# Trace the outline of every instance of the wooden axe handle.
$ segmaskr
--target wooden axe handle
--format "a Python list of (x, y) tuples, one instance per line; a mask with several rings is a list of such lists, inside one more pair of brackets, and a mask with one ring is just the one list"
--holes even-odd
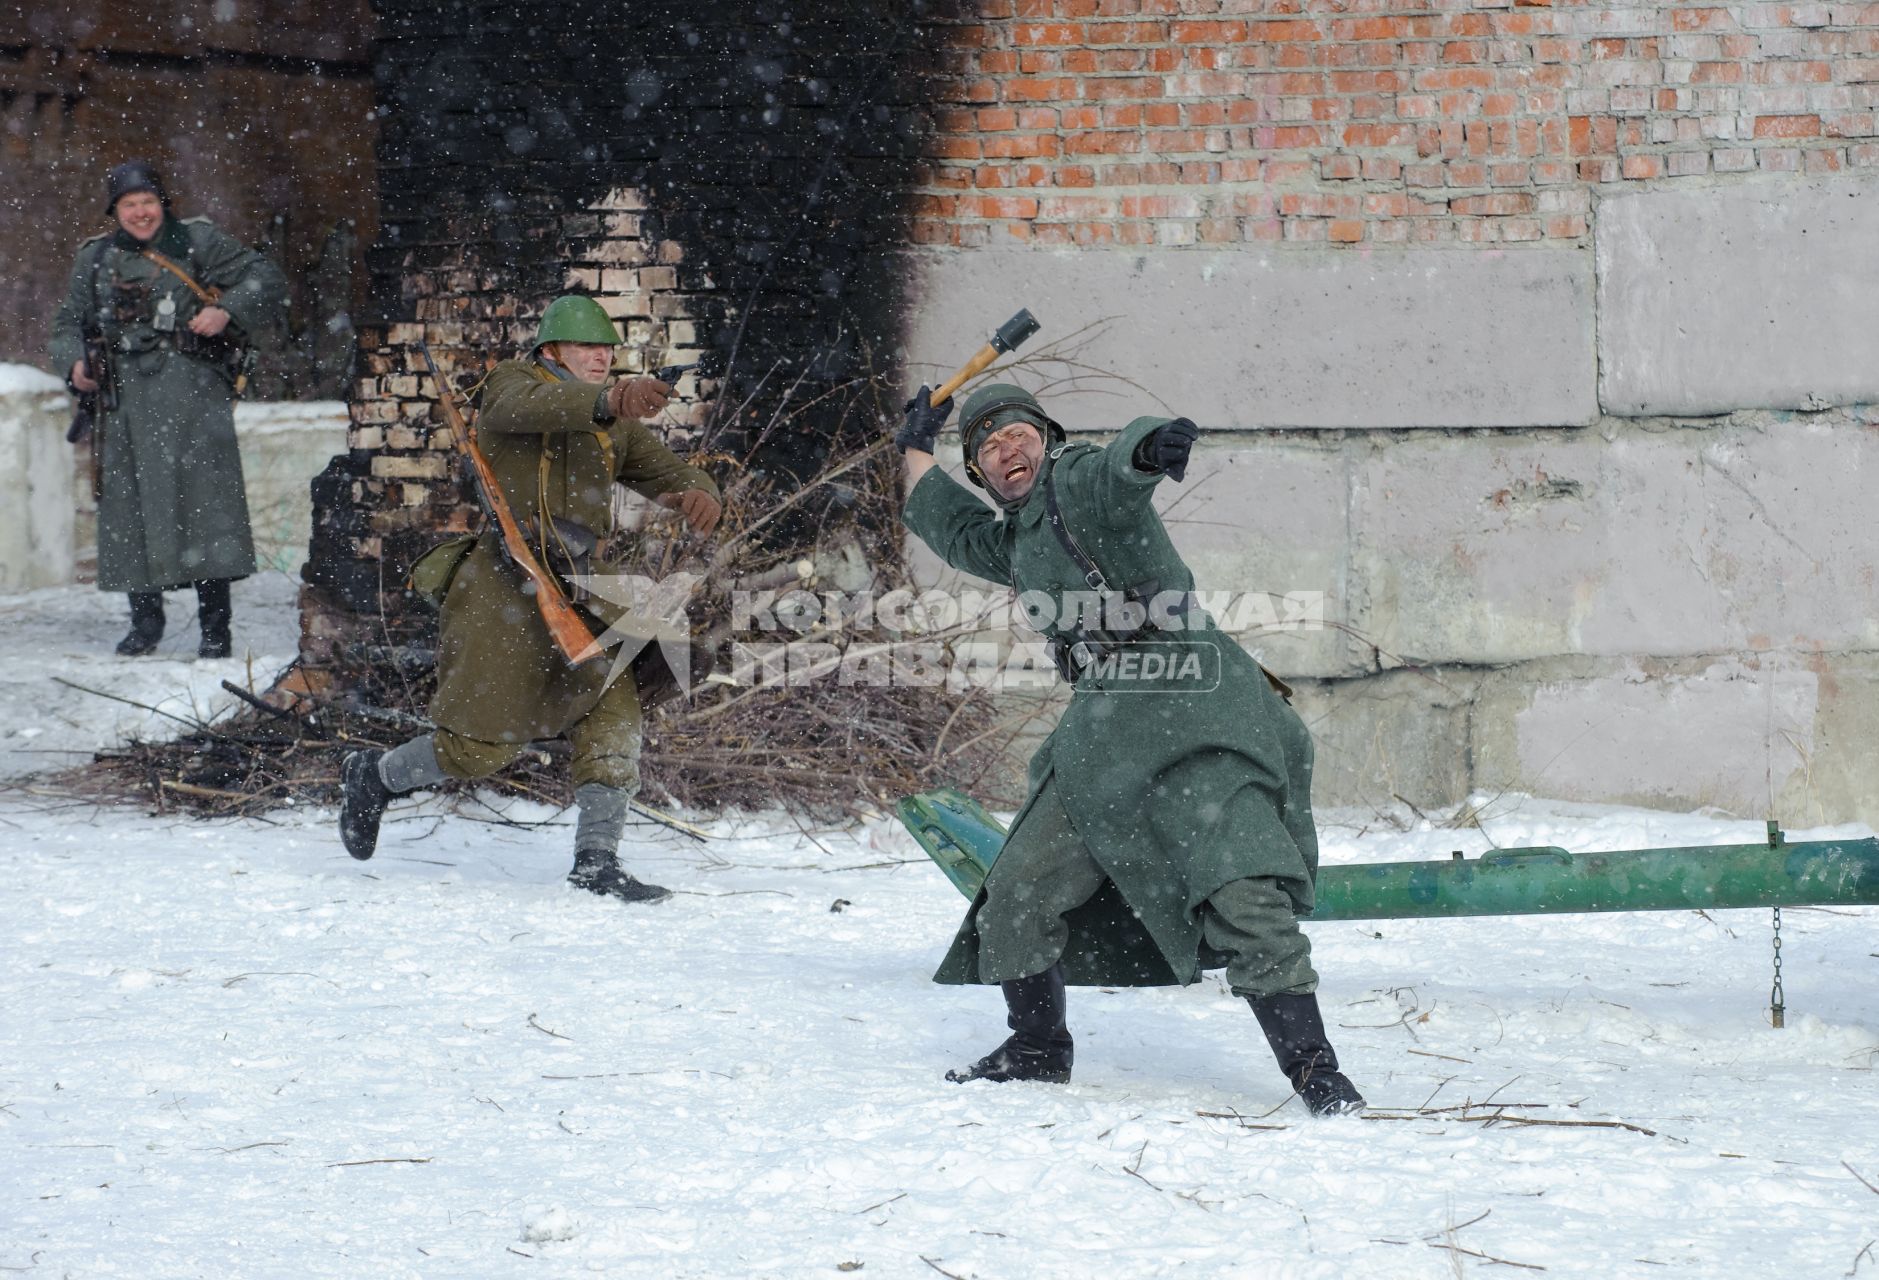
[(997, 360), (1001, 353), (994, 345), (987, 344), (946, 382), (932, 392), (929, 404), (938, 405), (954, 394), (961, 386)]

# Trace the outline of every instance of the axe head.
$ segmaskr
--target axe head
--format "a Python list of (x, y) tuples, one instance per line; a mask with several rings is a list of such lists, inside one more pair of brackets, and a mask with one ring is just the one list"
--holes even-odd
[(1022, 309), (995, 332), (990, 339), (990, 345), (1001, 354), (1011, 352), (1039, 330), (1041, 326), (1028, 309)]

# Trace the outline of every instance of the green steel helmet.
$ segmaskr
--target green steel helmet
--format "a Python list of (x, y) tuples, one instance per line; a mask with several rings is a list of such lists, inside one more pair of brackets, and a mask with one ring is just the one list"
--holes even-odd
[(596, 299), (583, 295), (567, 295), (555, 299), (544, 312), (534, 342), (536, 348), (554, 342), (590, 343), (617, 346), (622, 341), (612, 319)]
[(973, 392), (964, 405), (960, 420), (960, 430), (968, 478), (977, 486), (986, 487), (976, 460), (979, 439), (1013, 422), (1028, 422), (1038, 427), (1048, 447), (1064, 443), (1067, 437), (1063, 427), (1047, 416), (1035, 395), (1013, 384), (1002, 383), (987, 385)]

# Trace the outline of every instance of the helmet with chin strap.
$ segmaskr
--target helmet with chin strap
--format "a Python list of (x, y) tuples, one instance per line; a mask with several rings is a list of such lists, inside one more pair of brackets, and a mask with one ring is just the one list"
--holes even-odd
[(988, 487), (976, 457), (980, 441), (987, 435), (1013, 422), (1027, 422), (1038, 428), (1048, 447), (1067, 442), (1067, 434), (1061, 425), (1046, 415), (1035, 395), (1013, 384), (991, 384), (976, 391), (969, 397), (962, 410), (960, 428), (966, 471), (970, 482), (982, 488)]

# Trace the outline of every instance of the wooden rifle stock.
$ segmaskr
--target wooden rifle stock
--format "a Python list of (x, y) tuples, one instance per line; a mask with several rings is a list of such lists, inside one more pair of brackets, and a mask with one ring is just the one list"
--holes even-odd
[(468, 461), (476, 480), (481, 505), (500, 530), (506, 554), (533, 585), (535, 601), (551, 637), (570, 667), (578, 667), (604, 653), (589, 627), (567, 599), (555, 577), (538, 561), (508, 506), (491, 465), (478, 446), (473, 427), (468, 423), (455, 393), (438, 368), (425, 341), (418, 345), (437, 389), (438, 401), (458, 452)]

